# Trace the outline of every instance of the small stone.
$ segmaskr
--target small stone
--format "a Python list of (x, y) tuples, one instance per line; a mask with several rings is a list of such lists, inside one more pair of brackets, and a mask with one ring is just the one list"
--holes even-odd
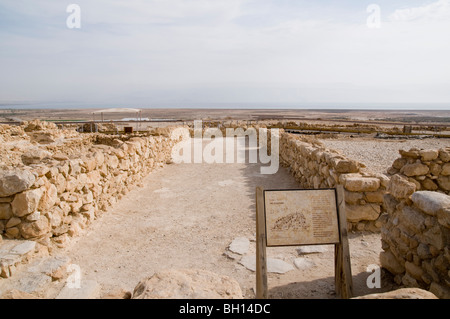
[(238, 254), (243, 255), (247, 253), (249, 249), (250, 245), (250, 241), (245, 237), (236, 237), (228, 247), (230, 251)]
[[(294, 270), (294, 267), (292, 265), (285, 262), (279, 259), (269, 258), (267, 258), (267, 272), (272, 273), (277, 273), (282, 274), (292, 270)], [(254, 256), (247, 255), (242, 257), (239, 263), (248, 269), (252, 271), (256, 271), (256, 257)]]
[(11, 227), (6, 230), (6, 236), (9, 238), (19, 238), (20, 236), (20, 232), (19, 228), (15, 227)]
[(34, 251), (34, 250), (36, 246), (36, 242), (34, 241), (23, 241), (23, 242), (19, 244), (12, 249), (11, 248), (10, 253), (20, 255), (24, 255), (29, 253), (30, 252)]
[(20, 224), (21, 223), (21, 219), (17, 217), (13, 217), (7, 222), (6, 227), (7, 228), (9, 228), (14, 227)]
[(294, 263), (295, 267), (301, 270), (305, 270), (316, 266), (316, 264), (312, 261), (305, 258), (296, 258), (295, 260), (294, 258)]
[(48, 276), (44, 274), (40, 273), (29, 272), (24, 276), (22, 276), (19, 280), (18, 289), (27, 293), (33, 294), (34, 293), (38, 293), (42, 291), (46, 286), (51, 283), (52, 279)]
[(11, 205), (8, 203), (0, 203), (0, 219), (5, 220), (6, 220), (12, 217), (13, 214), (12, 211)]
[(297, 249), (297, 251), (299, 255), (310, 254), (323, 253), (328, 251), (328, 246), (326, 245), (309, 245), (305, 246), (302, 246)]

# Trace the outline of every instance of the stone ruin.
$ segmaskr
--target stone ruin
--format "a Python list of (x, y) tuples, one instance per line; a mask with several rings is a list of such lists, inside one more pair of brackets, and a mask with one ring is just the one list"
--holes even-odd
[[(74, 129), (59, 129), (52, 123), (32, 121), (15, 127), (0, 125), (0, 234), (7, 239), (27, 239), (36, 243), (30, 250), (40, 247), (63, 246), (124, 195), (155, 167), (170, 163), (172, 147), (179, 141), (170, 138), (173, 128), (156, 128), (145, 134), (121, 135), (108, 135), (99, 133), (81, 134)], [(399, 159), (394, 162), (387, 175), (371, 172), (365, 166), (336, 151), (327, 149), (315, 140), (296, 136), (280, 130), (280, 163), (287, 168), (302, 188), (332, 188), (338, 185), (344, 185), (348, 230), (380, 232), (383, 251), (380, 256), (381, 266), (393, 275), (396, 282), (407, 287), (419, 287), (431, 291), (441, 298), (450, 298), (450, 196), (450, 148), (435, 150), (401, 150)], [(0, 266), (0, 277), (9, 277), (14, 271), (17, 261), (2, 260)]]

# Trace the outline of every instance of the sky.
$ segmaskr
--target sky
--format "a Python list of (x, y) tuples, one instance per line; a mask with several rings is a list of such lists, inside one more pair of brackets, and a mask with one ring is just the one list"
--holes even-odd
[[(148, 107), (241, 106), (288, 105), (294, 107), (321, 105), (351, 106), (376, 105), (402, 105), (450, 110), (450, 0), (334, 0), (315, 1), (293, 0), (73, 0), (67, 2), (50, 0), (0, 0), (0, 105), (30, 105)], [(68, 28), (67, 20), (74, 21), (73, 11), (66, 12), (69, 4), (78, 4), (80, 28)]]

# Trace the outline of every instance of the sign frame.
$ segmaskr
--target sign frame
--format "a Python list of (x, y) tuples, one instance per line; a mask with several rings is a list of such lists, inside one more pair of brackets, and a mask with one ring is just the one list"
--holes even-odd
[[(336, 244), (339, 242), (340, 234), (339, 236), (340, 230), (339, 222), (338, 207), (337, 192), (335, 188), (325, 188), (321, 189), (263, 189), (264, 207), (264, 212), (265, 222), (266, 230), (265, 228), (266, 240), (266, 247), (280, 247), (299, 246), (320, 245), (327, 245)], [(287, 244), (269, 244), (267, 216), (266, 196), (266, 192), (311, 192), (314, 191), (334, 191), (334, 199), (336, 207), (335, 215), (337, 227), (338, 237), (337, 241), (324, 242), (316, 243), (309, 243), (301, 244), (297, 243)]]
[[(336, 211), (339, 235), (339, 243), (333, 243), (335, 247), (335, 256), (334, 260), (335, 272), (335, 288), (337, 296), (344, 299), (351, 298), (353, 288), (348, 238), (347, 223), (345, 209), (344, 189), (342, 185), (338, 185), (335, 189), (336, 207)], [(256, 299), (268, 299), (267, 266), (266, 247), (279, 247), (292, 246), (315, 245), (320, 244), (303, 244), (267, 246), (267, 229), (265, 199), (265, 190), (259, 186), (256, 189)], [(283, 189), (277, 190), (269, 189), (266, 191), (317, 191), (321, 189)], [(325, 190), (330, 190), (330, 188), (326, 188)]]

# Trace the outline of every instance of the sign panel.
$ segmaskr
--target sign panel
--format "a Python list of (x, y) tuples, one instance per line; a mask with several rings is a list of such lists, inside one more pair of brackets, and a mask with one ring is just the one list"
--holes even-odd
[(264, 196), (267, 246), (289, 246), (319, 244), (333, 244), (340, 243), (338, 217), (336, 202), (336, 193), (334, 189), (321, 189), (319, 190), (264, 190)]

